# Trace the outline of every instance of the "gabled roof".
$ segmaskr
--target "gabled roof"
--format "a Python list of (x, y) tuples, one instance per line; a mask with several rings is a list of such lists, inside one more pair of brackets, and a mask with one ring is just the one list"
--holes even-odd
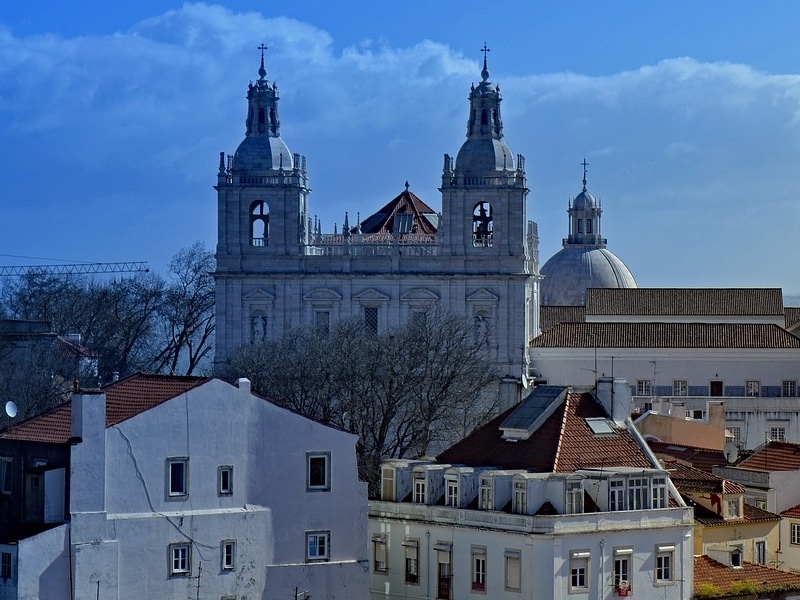
[(742, 566), (738, 568), (732, 568), (712, 559), (707, 556), (694, 556), (694, 590), (696, 594), (701, 584), (706, 583), (715, 585), (725, 594), (731, 594), (735, 585), (743, 581), (753, 582), (758, 592), (763, 593), (771, 589), (778, 589), (785, 591), (800, 590), (800, 574), (784, 571), (763, 565), (742, 561)]
[[(106, 427), (115, 425), (204, 383), (208, 382), (211, 378), (146, 374), (138, 373), (104, 386), (102, 391), (106, 396)], [(0, 438), (53, 443), (66, 443), (71, 435), (71, 400), (41, 414), (13, 424), (0, 431)]]
[(501, 426), (511, 414), (527, 400), (508, 410), (437, 456), (437, 462), (477, 467), (490, 465), (499, 469), (524, 469), (534, 472), (573, 472), (579, 469), (618, 466), (628, 466), (642, 468), (654, 468), (626, 427), (609, 422), (611, 433), (595, 434), (587, 419), (603, 419), (608, 417), (603, 408), (590, 392), (569, 390), (554, 401), (559, 404), (551, 409), (551, 414), (528, 438), (517, 441), (504, 440)]
[(784, 312), (782, 292), (780, 288), (592, 288), (587, 290), (586, 315), (695, 316), (783, 316)]
[(648, 441), (648, 445), (657, 456), (668, 456), (683, 462), (699, 470), (704, 471), (710, 474), (714, 466), (726, 465), (728, 464), (723, 451), (719, 450), (700, 448), (666, 442)]
[(737, 466), (746, 469), (769, 471), (791, 471), (800, 469), (800, 444), (784, 442), (771, 441), (759, 448), (755, 450), (750, 456), (738, 463)]
[(799, 504), (785, 510), (780, 513), (782, 517), (787, 517), (800, 518), (800, 504)]
[[(437, 212), (411, 192), (407, 188), (378, 211), (361, 221), (361, 234), (387, 233), (400, 234), (414, 233), (427, 234), (435, 234), (438, 226), (438, 217)], [(409, 223), (403, 223), (396, 215), (409, 214)], [(353, 228), (352, 233), (357, 232)]]
[(738, 483), (720, 477), (675, 460), (661, 462), (670, 473), (670, 478), (681, 493), (702, 492), (712, 492), (724, 494), (742, 494), (747, 490), (744, 486)]
[(546, 330), (559, 323), (572, 322), (581, 322), (585, 321), (585, 308), (582, 306), (570, 306), (542, 305), (540, 308), (540, 327), (542, 331)]
[(800, 333), (800, 307), (784, 307), (785, 324), (785, 328), (789, 331), (796, 334)]
[(689, 323), (671, 322), (667, 323), (651, 322), (591, 322), (587, 323), (559, 323), (533, 339), (530, 345), (535, 348), (716, 348), (743, 349), (800, 349), (800, 339), (775, 324)]

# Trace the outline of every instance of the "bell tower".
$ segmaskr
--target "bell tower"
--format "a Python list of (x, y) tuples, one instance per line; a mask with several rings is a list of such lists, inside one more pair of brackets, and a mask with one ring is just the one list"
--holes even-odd
[(442, 181), (442, 218), (445, 231), (443, 252), (451, 255), (469, 257), (470, 261), (496, 260), (500, 257), (517, 257), (506, 267), (520, 271), (520, 260), (528, 260), (526, 203), (527, 193), (524, 156), (514, 155), (504, 138), (500, 104), (502, 100), (499, 87), (490, 83), (487, 56), (489, 50), (485, 44), (482, 50), (484, 54), (481, 82), (470, 89), (466, 140), (461, 147), (455, 160), (449, 155), (445, 154)]

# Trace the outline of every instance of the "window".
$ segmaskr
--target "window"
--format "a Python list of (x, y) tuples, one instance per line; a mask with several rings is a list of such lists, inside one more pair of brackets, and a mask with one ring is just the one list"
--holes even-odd
[(745, 387), (745, 395), (748, 397), (760, 397), (760, 382), (755, 380), (747, 380)]
[(741, 427), (735, 426), (737, 427), (728, 427), (727, 430), (729, 434), (729, 438), (731, 442), (735, 444), (737, 447), (741, 447)]
[(648, 479), (641, 477), (634, 477), (629, 480), (628, 485), (628, 510), (640, 510), (649, 508), (648, 501)]
[(738, 498), (729, 498), (727, 501), (727, 506), (728, 518), (737, 518), (741, 517), (740, 503), (740, 499)]
[(0, 457), (0, 493), (7, 495), (11, 495), (13, 488), (13, 459), (6, 457)]
[(170, 554), (170, 574), (174, 576), (189, 575), (191, 568), (191, 546), (187, 543), (170, 544), (169, 550)]
[(782, 383), (782, 397), (796, 397), (796, 387), (797, 389), (796, 381), (792, 380), (784, 380)]
[(566, 493), (565, 514), (575, 514), (583, 512), (583, 493), (582, 482), (578, 481), (567, 481), (566, 486)]
[(736, 568), (741, 568), (742, 566), (743, 552), (741, 546), (734, 546), (730, 556), (730, 566)]
[(687, 396), (688, 388), (687, 381), (683, 380), (674, 380), (673, 383), (673, 396)]
[(381, 499), (387, 501), (394, 501), (394, 469), (388, 468), (383, 468), (381, 472)]
[(630, 590), (630, 562), (633, 552), (633, 548), (619, 548), (614, 550), (613, 569), (613, 585), (617, 590), (621, 589)]
[(264, 201), (257, 201), (251, 206), (250, 223), (250, 242), (252, 246), (261, 247), (269, 245), (269, 207)]
[(472, 563), (472, 581), (471, 586), (472, 590), (485, 591), (486, 587), (486, 548), (480, 547), (472, 547), (471, 551)]
[(223, 540), (221, 543), (221, 568), (224, 570), (234, 570), (236, 566), (236, 544), (235, 540)]
[(651, 380), (637, 380), (637, 396), (651, 396)]
[(218, 495), (232, 495), (233, 473), (233, 466), (227, 465), (218, 467)]
[(452, 578), (451, 555), (451, 546), (448, 544), (436, 544), (434, 547), (437, 553), (437, 598), (441, 600), (450, 600), (451, 596), (451, 582)]
[(755, 562), (762, 565), (765, 565), (767, 561), (766, 558), (766, 541), (756, 541), (754, 545), (754, 552)]
[(379, 307), (375, 306), (363, 306), (364, 325), (367, 331), (373, 334), (377, 334), (379, 329)]
[(588, 234), (592, 234), (593, 232), (592, 220), (590, 219), (586, 219), (586, 233)]
[(448, 479), (446, 482), (446, 506), (459, 507), (459, 487), (457, 479)]
[(505, 566), (505, 589), (513, 591), (521, 591), (521, 553), (518, 551), (512, 550), (508, 550), (504, 552)]
[(583, 219), (578, 219), (577, 222), (577, 233), (582, 234), (584, 229), (583, 224)]
[(319, 333), (325, 335), (329, 334), (330, 328), (330, 311), (326, 310), (316, 310), (314, 316), (314, 322), (315, 330)]
[(388, 571), (387, 548), (386, 538), (379, 536), (375, 536), (373, 539), (373, 559), (374, 571), (378, 573), (385, 573)]
[(655, 561), (655, 576), (656, 584), (665, 584), (673, 582), (673, 568), (674, 546), (657, 546)]
[(414, 473), (414, 480), (413, 501), (414, 503), (425, 504), (426, 502), (426, 482), (423, 473)]
[(0, 578), (6, 580), (11, 578), (12, 574), (12, 556), (10, 552), (3, 552), (0, 555)]
[(791, 544), (796, 545), (800, 545), (800, 523), (791, 523)]
[(325, 531), (319, 532), (310, 532), (306, 533), (306, 549), (307, 547), (306, 557), (307, 561), (323, 561), (329, 559), (329, 544), (330, 532)]
[(492, 247), (493, 227), (492, 208), (488, 202), (480, 202), (474, 206), (473, 213), (473, 247)]
[(609, 511), (619, 511), (625, 509), (624, 498), (624, 480), (618, 479), (609, 481)]
[(570, 584), (569, 582), (570, 591), (584, 591), (588, 590), (588, 561), (591, 554), (587, 549), (583, 551), (574, 551), (570, 553)]
[(724, 388), (723, 381), (719, 380), (712, 380), (709, 385), (710, 391), (710, 396), (715, 397), (722, 397), (724, 394)]
[(762, 510), (767, 510), (767, 500), (765, 499), (760, 499), (756, 498), (755, 500), (755, 504), (756, 508), (758, 508)]
[(769, 439), (772, 441), (785, 442), (785, 427), (770, 427), (770, 432)]
[(481, 479), (480, 492), (480, 510), (493, 510), (493, 504), (492, 483), (491, 478)]
[(515, 514), (527, 514), (527, 486), (525, 481), (514, 481), (514, 492), (512, 509)]
[(188, 458), (185, 457), (167, 458), (167, 485), (168, 497), (173, 498), (188, 497)]
[(419, 544), (418, 540), (408, 540), (402, 545), (404, 546), (405, 562), (405, 582), (411, 584), (419, 584), (419, 574), (418, 551)]
[(667, 508), (667, 486), (665, 477), (654, 477), (652, 481), (652, 502), (651, 504), (652, 508)]
[(307, 491), (326, 491), (330, 490), (330, 452), (322, 452), (320, 453), (307, 453)]

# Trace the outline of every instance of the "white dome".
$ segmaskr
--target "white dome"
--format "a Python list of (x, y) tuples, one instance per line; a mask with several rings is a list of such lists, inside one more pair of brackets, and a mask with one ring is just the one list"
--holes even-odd
[(548, 260), (541, 269), (543, 279), (541, 283), (541, 305), (576, 306), (585, 304), (587, 288), (637, 288), (636, 282), (631, 272), (621, 259), (606, 248), (588, 247), (565, 247)]

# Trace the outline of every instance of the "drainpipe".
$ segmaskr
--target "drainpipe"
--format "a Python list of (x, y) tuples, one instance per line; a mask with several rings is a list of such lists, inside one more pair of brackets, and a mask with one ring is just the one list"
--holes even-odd
[(430, 532), (428, 529), (426, 532), (426, 543), (427, 547), (426, 552), (426, 569), (427, 587), (426, 600), (431, 600), (431, 581), (430, 572), (431, 568), (430, 539)]
[(600, 578), (599, 595), (599, 599), (602, 600), (605, 598), (605, 587), (604, 583), (605, 579), (604, 575), (605, 557), (604, 548), (605, 550), (606, 543), (604, 538), (601, 538), (599, 543), (600, 549), (600, 567), (599, 572)]

